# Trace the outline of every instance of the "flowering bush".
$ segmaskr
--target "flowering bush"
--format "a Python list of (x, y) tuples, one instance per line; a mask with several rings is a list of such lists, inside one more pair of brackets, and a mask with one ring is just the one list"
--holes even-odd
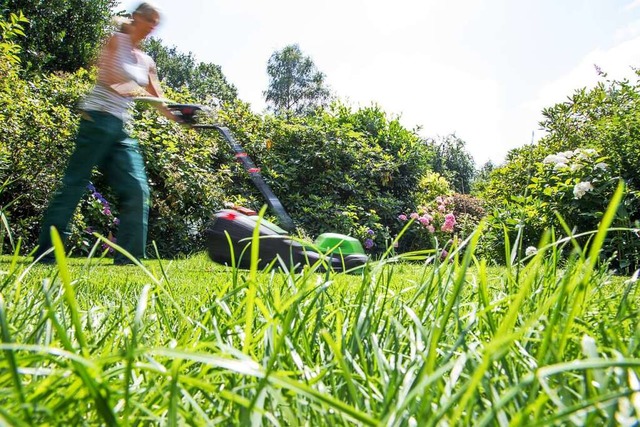
[[(566, 151), (548, 156), (544, 159), (542, 169), (550, 181), (555, 182), (555, 186), (543, 193), (550, 206), (562, 215), (568, 225), (578, 231), (591, 231), (596, 229), (621, 178), (614, 173), (608, 162), (608, 158), (600, 156), (595, 149), (577, 149), (572, 151)], [(619, 270), (629, 273), (638, 268), (638, 261), (640, 254), (640, 240), (635, 234), (624, 231), (611, 231), (608, 235), (601, 257), (613, 259), (613, 266)], [(638, 228), (637, 221), (633, 221), (630, 213), (638, 212), (638, 196), (637, 191), (627, 189), (625, 196), (613, 222), (612, 227)]]
[(356, 222), (351, 228), (349, 234), (352, 235), (360, 240), (365, 250), (370, 253), (378, 253), (386, 250), (391, 241), (390, 233), (388, 228), (380, 223), (380, 219), (378, 215), (370, 211), (360, 220), (364, 219), (361, 224)]
[(619, 178), (613, 175), (610, 167), (606, 162), (607, 158), (599, 155), (596, 149), (588, 148), (579, 148), (574, 150), (560, 152), (556, 154), (548, 155), (538, 166), (538, 173), (532, 178), (529, 187), (532, 196), (540, 198), (545, 204), (548, 219), (554, 223), (553, 212), (558, 212), (569, 225), (583, 231), (595, 229), (617, 185)]
[[(620, 178), (614, 174), (606, 157), (600, 155), (597, 150), (590, 148), (580, 148), (549, 155), (535, 165), (535, 171), (527, 188), (527, 195), (514, 195), (506, 206), (493, 212), (491, 216), (495, 238), (484, 243), (485, 247), (499, 248), (504, 239), (501, 235), (504, 226), (513, 239), (519, 232), (522, 248), (537, 246), (539, 240), (546, 230), (553, 227), (558, 234), (564, 234), (563, 228), (556, 215), (557, 213), (575, 234), (597, 230), (600, 221), (618, 185)], [(610, 232), (602, 256), (608, 258), (615, 254), (617, 268), (628, 269), (635, 265), (640, 249), (640, 241), (629, 232)], [(633, 227), (629, 212), (637, 212), (637, 195), (632, 191), (628, 190), (613, 223), (614, 227)]]
[[(114, 243), (117, 242), (116, 234), (119, 223), (120, 222), (113, 207), (103, 195), (97, 191), (93, 183), (87, 184), (88, 194), (83, 198), (77, 211), (71, 226), (71, 234), (69, 241), (72, 245), (87, 253), (91, 250), (96, 240), (92, 233), (97, 233), (107, 238)], [(101, 246), (102, 250), (107, 250), (109, 254), (113, 254), (113, 249), (109, 246), (103, 243)]]
[(442, 248), (448, 241), (452, 239), (453, 235), (456, 230), (457, 219), (453, 211), (453, 197), (449, 196), (437, 196), (434, 200), (427, 204), (419, 207), (417, 210), (408, 214), (402, 213), (397, 217), (400, 222), (414, 221), (405, 234), (400, 243), (403, 250), (417, 250), (431, 248)]
[(476, 230), (480, 222), (485, 216), (486, 214), (483, 201), (473, 196), (465, 194), (455, 193), (451, 196), (453, 201), (453, 213), (456, 219), (456, 233), (460, 236), (465, 238), (470, 234)]

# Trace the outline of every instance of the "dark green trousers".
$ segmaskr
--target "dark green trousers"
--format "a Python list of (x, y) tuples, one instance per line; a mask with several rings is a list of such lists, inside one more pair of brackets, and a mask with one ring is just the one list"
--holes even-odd
[[(64, 236), (68, 235), (68, 225), (81, 198), (86, 191), (94, 167), (98, 167), (104, 174), (110, 187), (115, 191), (119, 201), (120, 221), (117, 237), (117, 243), (137, 258), (144, 258), (147, 238), (149, 203), (149, 190), (143, 161), (137, 140), (130, 138), (124, 130), (122, 120), (107, 113), (90, 111), (84, 112), (78, 132), (75, 149), (70, 159), (61, 185), (54, 195), (43, 218), (39, 239), (39, 246), (37, 256), (52, 246), (49, 227), (54, 226)], [(127, 261), (126, 257), (116, 253), (115, 262)]]

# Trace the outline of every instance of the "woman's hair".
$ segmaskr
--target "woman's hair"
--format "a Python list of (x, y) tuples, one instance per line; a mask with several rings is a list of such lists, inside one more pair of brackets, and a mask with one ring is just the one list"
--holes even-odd
[(133, 11), (132, 15), (134, 15), (138, 14), (145, 17), (150, 17), (157, 14), (158, 16), (160, 13), (160, 11), (158, 7), (149, 2), (143, 2), (138, 5), (138, 7)]
[(122, 16), (116, 16), (112, 18), (112, 23), (118, 32), (127, 33), (133, 21), (133, 16), (137, 14), (143, 17), (148, 18), (153, 17), (153, 15), (159, 15), (160, 11), (158, 7), (149, 2), (142, 2), (131, 14), (127, 14)]

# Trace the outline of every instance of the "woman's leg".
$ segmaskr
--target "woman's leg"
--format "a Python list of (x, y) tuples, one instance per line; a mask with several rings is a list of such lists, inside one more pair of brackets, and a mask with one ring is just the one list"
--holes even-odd
[[(145, 258), (146, 250), (150, 192), (144, 167), (144, 163), (137, 140), (131, 138), (127, 138), (116, 143), (108, 161), (104, 166), (107, 179), (111, 187), (115, 191), (119, 201), (120, 221), (117, 237), (117, 243), (135, 257), (139, 259)], [(130, 260), (121, 254), (116, 254), (115, 263), (126, 263)]]
[(86, 190), (87, 185), (91, 176), (92, 170), (107, 154), (112, 144), (112, 133), (107, 131), (106, 125), (99, 117), (93, 118), (87, 116), (81, 120), (76, 140), (75, 148), (66, 168), (62, 183), (55, 193), (44, 215), (39, 236), (39, 246), (36, 254), (36, 258), (41, 255), (52, 246), (50, 228), (55, 227), (64, 239), (68, 236), (68, 225), (80, 199)]

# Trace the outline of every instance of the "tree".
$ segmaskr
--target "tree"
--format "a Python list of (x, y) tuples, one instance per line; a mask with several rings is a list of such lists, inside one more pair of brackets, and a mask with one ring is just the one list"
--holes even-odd
[(470, 154), (466, 151), (465, 142), (454, 134), (427, 140), (427, 144), (432, 146), (435, 150), (435, 155), (432, 166), (434, 171), (445, 177), (453, 186), (456, 192), (466, 194), (470, 192), (471, 184), (476, 173), (474, 160)]
[(472, 191), (474, 194), (478, 194), (482, 192), (489, 184), (491, 177), (492, 172), (496, 169), (496, 165), (490, 160), (489, 160), (478, 169), (475, 174), (472, 184)]
[(224, 75), (220, 66), (212, 63), (206, 63), (200, 62), (192, 71), (192, 78), (189, 87), (190, 92), (195, 98), (204, 102), (214, 97), (224, 101), (232, 101), (237, 99), (237, 88), (232, 84), (228, 83)]
[(187, 54), (178, 51), (175, 46), (168, 47), (163, 44), (161, 39), (153, 38), (149, 38), (144, 44), (143, 49), (156, 63), (159, 79), (168, 86), (178, 91), (183, 87), (188, 86), (191, 79), (191, 73), (196, 65), (196, 61), (191, 52)]
[(0, 12), (6, 18), (12, 13), (22, 12), (29, 21), (25, 26), (26, 37), (17, 40), (21, 47), (20, 58), (22, 66), (27, 72), (50, 72), (59, 71), (72, 72), (82, 67), (86, 67), (92, 62), (110, 26), (112, 9), (118, 2), (117, 0), (43, 0), (0, 0)]
[(298, 45), (294, 44), (273, 53), (268, 61), (267, 70), (270, 80), (268, 90), (264, 92), (265, 100), (270, 103), (272, 110), (278, 114), (287, 114), (291, 112), (297, 115), (304, 114), (319, 106), (325, 106), (330, 97), (330, 91), (325, 85), (325, 75), (317, 69), (310, 57), (304, 56)]
[(168, 86), (175, 90), (188, 89), (191, 95), (199, 102), (208, 103), (214, 98), (226, 101), (231, 101), (237, 99), (237, 90), (235, 86), (227, 82), (220, 66), (212, 63), (198, 63), (191, 52), (186, 54), (179, 51), (175, 46), (167, 47), (162, 44), (162, 40), (152, 38), (145, 43), (144, 50), (152, 57), (156, 63), (160, 80)]

